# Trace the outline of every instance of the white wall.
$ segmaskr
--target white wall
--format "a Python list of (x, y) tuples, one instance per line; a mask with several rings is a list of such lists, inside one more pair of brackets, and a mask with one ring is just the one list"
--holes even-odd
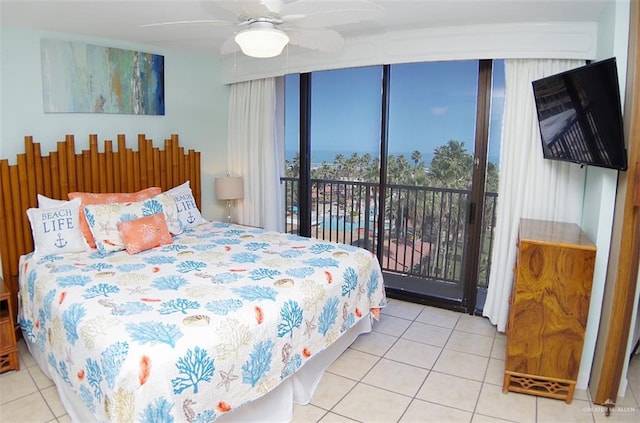
[[(143, 133), (153, 140), (155, 146), (161, 146), (164, 139), (175, 133), (180, 136), (181, 144), (186, 148), (201, 151), (202, 183), (202, 212), (207, 219), (222, 219), (225, 215), (223, 203), (215, 201), (213, 193), (213, 177), (226, 174), (228, 87), (222, 83), (221, 66), (218, 58), (199, 56), (117, 41), (7, 27), (1, 27), (0, 32), (0, 158), (7, 158), (11, 163), (15, 163), (15, 155), (24, 151), (24, 136), (32, 135), (36, 141), (41, 143), (43, 154), (55, 149), (55, 143), (64, 139), (65, 134), (74, 134), (77, 151), (88, 148), (88, 134), (97, 134), (100, 142), (105, 139), (115, 139), (118, 134), (126, 134), (129, 146), (137, 146), (137, 134)], [(80, 113), (43, 113), (40, 42), (41, 38), (54, 38), (103, 46), (136, 50), (164, 55), (165, 65), (165, 116)]]

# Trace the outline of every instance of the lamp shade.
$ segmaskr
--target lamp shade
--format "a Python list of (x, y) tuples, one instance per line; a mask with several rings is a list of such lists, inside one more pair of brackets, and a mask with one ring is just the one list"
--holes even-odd
[(285, 32), (275, 28), (273, 24), (269, 22), (253, 22), (249, 28), (236, 34), (235, 40), (245, 55), (258, 58), (268, 58), (278, 56), (289, 41), (289, 37)]
[(215, 179), (215, 194), (217, 199), (222, 200), (232, 200), (239, 199), (243, 198), (243, 177), (220, 177)]

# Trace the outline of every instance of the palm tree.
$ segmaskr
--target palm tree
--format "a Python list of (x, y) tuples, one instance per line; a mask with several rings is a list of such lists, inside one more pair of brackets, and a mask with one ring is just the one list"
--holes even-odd
[(380, 172), (380, 158), (376, 157), (369, 160), (365, 169), (363, 179), (366, 182), (376, 182), (379, 180)]
[(473, 159), (472, 155), (467, 152), (463, 142), (454, 140), (450, 140), (447, 144), (436, 148), (434, 152), (434, 157), (430, 166), (431, 174), (433, 178), (432, 182), (434, 186), (457, 189), (469, 189), (471, 182)]
[(344, 155), (340, 154), (337, 154), (334, 159), (334, 178), (338, 180), (343, 178), (346, 163)]
[(420, 151), (416, 150), (414, 150), (411, 155), (411, 158), (414, 163), (414, 169), (417, 169), (418, 165), (418, 163), (422, 161), (422, 155)]
[(368, 171), (372, 161), (372, 157), (369, 153), (365, 153), (360, 159), (359, 164), (358, 175), (358, 179), (363, 182), (368, 182), (367, 178), (368, 176)]
[(323, 161), (320, 166), (316, 168), (311, 171), (312, 175), (312, 179), (331, 179), (333, 176), (333, 166), (325, 161)]
[(286, 160), (285, 163), (285, 173), (287, 177), (299, 177), (300, 169), (300, 156), (299, 152), (297, 152), (292, 159), (292, 161)]

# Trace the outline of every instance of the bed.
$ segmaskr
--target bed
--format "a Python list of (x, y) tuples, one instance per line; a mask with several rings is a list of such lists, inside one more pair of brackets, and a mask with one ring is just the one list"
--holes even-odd
[[(124, 251), (106, 252), (96, 249), (59, 255), (44, 255), (23, 251), (17, 258), (16, 270), (18, 315), (23, 338), (42, 371), (54, 381), (64, 405), (73, 421), (291, 421), (293, 403), (308, 403), (322, 373), (360, 334), (371, 330), (371, 321), (386, 303), (381, 270), (373, 254), (363, 249), (243, 226), (202, 220), (184, 229), (163, 245), (133, 254)], [(128, 190), (116, 189), (105, 192), (131, 191), (158, 185), (163, 193), (189, 180), (194, 188), (194, 198), (199, 206), (199, 160), (188, 159), (184, 170), (172, 172), (171, 180), (162, 180), (168, 162), (180, 157), (196, 157), (191, 151), (183, 156), (176, 139), (165, 146), (175, 153), (159, 155), (148, 143), (141, 149), (150, 157), (163, 157), (158, 170), (147, 168), (147, 182)], [(60, 198), (78, 187), (59, 190)]]

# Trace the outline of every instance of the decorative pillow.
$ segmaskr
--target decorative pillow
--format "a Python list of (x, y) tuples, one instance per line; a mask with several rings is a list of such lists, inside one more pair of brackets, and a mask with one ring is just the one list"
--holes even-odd
[(80, 226), (83, 234), (91, 248), (96, 248), (95, 241), (87, 223), (84, 210), (85, 205), (120, 203), (140, 201), (156, 196), (161, 193), (161, 188), (157, 187), (152, 187), (133, 193), (101, 193), (73, 192), (68, 194), (69, 199), (80, 198), (81, 202), (80, 213)]
[(181, 232), (179, 222), (175, 217), (177, 213), (176, 205), (172, 196), (165, 193), (143, 201), (128, 203), (119, 203), (86, 205), (84, 209), (88, 225), (95, 240), (96, 247), (101, 254), (117, 251), (125, 249), (125, 244), (118, 230), (118, 223), (128, 221), (162, 212), (170, 232), (175, 230), (177, 234)]
[(190, 187), (190, 181), (186, 181), (186, 182), (169, 190), (165, 193), (172, 195), (176, 203), (178, 212), (178, 217), (184, 228), (194, 226), (207, 222), (201, 215)]
[(157, 213), (152, 215), (117, 223), (118, 230), (123, 240), (126, 251), (130, 254), (136, 254), (143, 251), (163, 245), (171, 244), (173, 241), (165, 220), (164, 213)]
[(35, 247), (34, 253), (41, 256), (85, 251), (88, 247), (80, 230), (79, 221), (79, 215), (80, 199), (75, 199), (57, 207), (43, 208), (31, 208), (26, 211), (28, 217), (30, 221)]

